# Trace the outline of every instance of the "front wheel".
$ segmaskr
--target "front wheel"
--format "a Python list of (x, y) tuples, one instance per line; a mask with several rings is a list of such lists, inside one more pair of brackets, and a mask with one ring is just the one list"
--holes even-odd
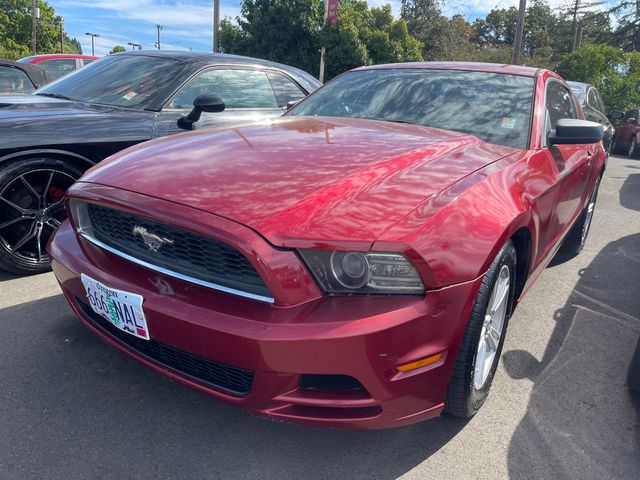
[(628, 154), (629, 158), (638, 158), (640, 154), (639, 148), (638, 148), (636, 136), (634, 135), (632, 138), (631, 145), (629, 149)]
[(586, 205), (565, 239), (561, 248), (561, 253), (571, 258), (576, 256), (581, 252), (585, 245), (589, 233), (597, 198), (598, 188), (599, 190), (600, 179), (598, 179)]
[(44, 272), (50, 269), (48, 256), (45, 247), (50, 237), (65, 217), (64, 204), (64, 193), (83, 172), (65, 160), (49, 158), (29, 158), (14, 161), (0, 165), (0, 268), (18, 274), (32, 274)]
[(487, 398), (502, 350), (507, 326), (513, 306), (515, 287), (515, 276), (517, 260), (514, 244), (510, 240), (499, 252), (484, 277), (478, 293), (457, 355), (456, 362), (448, 388), (445, 404), (445, 411), (455, 416), (468, 418), (476, 414)]

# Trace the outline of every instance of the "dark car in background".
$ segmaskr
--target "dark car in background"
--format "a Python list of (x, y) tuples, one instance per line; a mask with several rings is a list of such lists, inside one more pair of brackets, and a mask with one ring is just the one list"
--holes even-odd
[[(281, 115), (289, 102), (296, 101), (321, 86), (316, 79), (301, 70), (276, 63), (240, 56), (186, 52), (125, 52), (106, 57), (29, 95), (0, 96), (0, 201), (0, 268), (22, 274), (41, 272), (49, 269), (49, 260), (44, 249), (49, 238), (64, 217), (62, 197), (67, 188), (87, 169), (113, 153), (147, 140), (192, 129), (194, 119), (199, 119), (197, 127), (250, 122)], [(200, 108), (192, 107), (196, 98), (201, 99)], [(191, 122), (178, 126), (190, 114)]]
[(88, 65), (101, 57), (77, 54), (44, 54), (42, 55), (35, 55), (23, 58), (17, 61), (24, 63), (37, 65), (47, 72), (49, 81), (53, 81)]
[(593, 85), (580, 82), (567, 82), (581, 104), (585, 117), (588, 120), (599, 123), (603, 126), (605, 133), (604, 132), (603, 144), (606, 152), (611, 152), (612, 143), (615, 133), (615, 128), (611, 123), (607, 115), (607, 109), (598, 90)]
[(616, 127), (612, 150), (613, 153), (625, 154), (632, 158), (640, 158), (640, 149), (638, 146), (638, 138), (640, 134), (640, 110), (636, 108), (626, 112), (620, 122)]
[(13, 94), (17, 93), (26, 94), (32, 93), (38, 88), (44, 85), (49, 81), (45, 71), (39, 67), (34, 65), (20, 63), (9, 60), (0, 59), (0, 95)]

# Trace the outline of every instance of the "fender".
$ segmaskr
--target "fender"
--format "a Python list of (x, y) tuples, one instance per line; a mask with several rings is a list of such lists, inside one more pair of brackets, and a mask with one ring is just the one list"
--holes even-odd
[(32, 149), (30, 150), (22, 150), (0, 157), (0, 166), (6, 162), (15, 159), (42, 156), (52, 156), (58, 158), (64, 158), (72, 161), (81, 169), (85, 170), (98, 163), (101, 160), (92, 160), (87, 157), (74, 152), (71, 152), (67, 150), (51, 149)]

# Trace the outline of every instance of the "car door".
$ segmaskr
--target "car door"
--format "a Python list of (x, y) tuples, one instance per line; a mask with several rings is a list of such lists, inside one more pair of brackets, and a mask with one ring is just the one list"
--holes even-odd
[(218, 113), (202, 113), (201, 119), (194, 125), (196, 129), (218, 125), (258, 121), (265, 118), (276, 117), (283, 114), (283, 108), (289, 100), (302, 98), (305, 94), (295, 83), (279, 72), (244, 67), (228, 66), (217, 66), (200, 72), (193, 77), (174, 94), (159, 113), (154, 130), (154, 136), (161, 136), (182, 131), (177, 126), (178, 119), (191, 111), (194, 99), (199, 95), (212, 94), (220, 96), (226, 104), (225, 111)]
[(637, 123), (638, 114), (638, 110), (631, 110), (626, 113), (624, 118), (617, 128), (616, 133), (616, 140), (618, 144), (626, 147), (630, 146), (632, 134), (634, 133)]
[(577, 109), (570, 91), (559, 81), (552, 78), (547, 83), (545, 100), (546, 114), (544, 138), (545, 152), (551, 160), (556, 169), (556, 179), (554, 187), (555, 200), (554, 204), (553, 219), (549, 224), (548, 241), (554, 243), (563, 237), (579, 213), (586, 198), (591, 177), (591, 163), (598, 144), (592, 145), (581, 145), (571, 144), (546, 146), (546, 139), (550, 131), (555, 129), (559, 118), (578, 118)]

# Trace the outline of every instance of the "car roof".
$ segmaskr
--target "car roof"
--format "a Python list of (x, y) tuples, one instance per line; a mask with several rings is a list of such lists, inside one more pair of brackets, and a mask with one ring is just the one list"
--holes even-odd
[(271, 61), (250, 57), (230, 54), (186, 51), (154, 50), (143, 50), (141, 51), (128, 51), (115, 54), (115, 55), (140, 56), (150, 56), (177, 60), (187, 62), (199, 62), (208, 63), (231, 64), (254, 65), (258, 66), (276, 68), (290, 73), (306, 80), (306, 87), (313, 87), (311, 90), (318, 88), (320, 84), (317, 79), (308, 73), (295, 67)]
[(397, 63), (376, 65), (361, 67), (354, 70), (398, 69), (430, 69), (453, 70), (460, 70), (507, 74), (532, 77), (536, 76), (540, 69), (536, 67), (502, 64), (474, 62), (409, 62), (405, 63)]
[(9, 60), (4, 59), (0, 59), (0, 66), (7, 66), (11, 67), (16, 68), (25, 72), (30, 79), (38, 88), (46, 84), (48, 80), (46, 73), (43, 69), (35, 65), (30, 64), (26, 63), (21, 63)]
[(52, 54), (39, 54), (33, 55), (20, 59), (20, 61), (39, 59), (52, 58), (71, 58), (92, 59), (98, 59), (101, 57), (88, 55), (78, 54), (68, 54), (54, 53)]

